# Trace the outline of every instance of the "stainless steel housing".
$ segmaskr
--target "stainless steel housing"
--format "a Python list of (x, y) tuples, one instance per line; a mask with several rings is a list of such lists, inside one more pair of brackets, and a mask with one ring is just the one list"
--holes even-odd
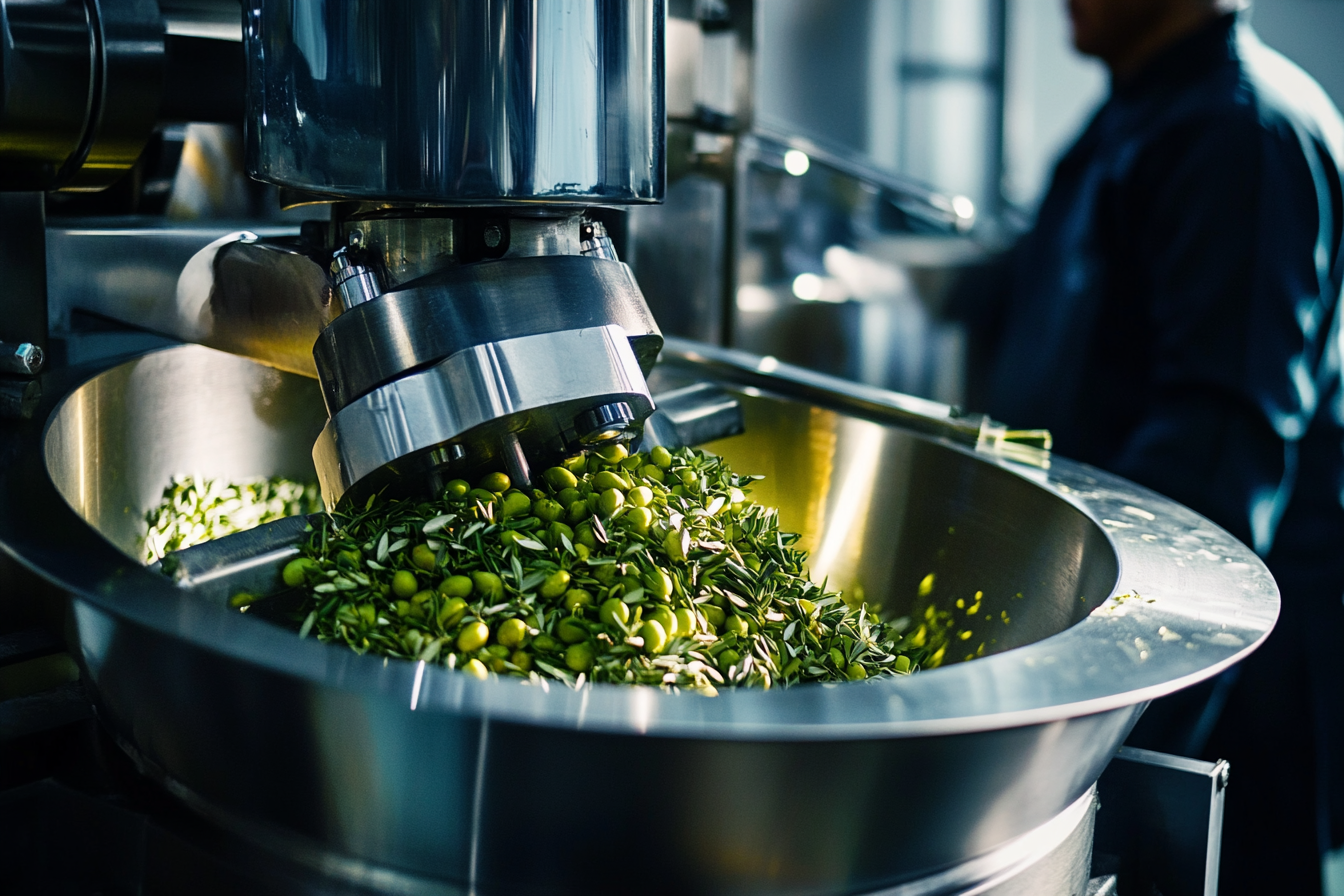
[(302, 472), (302, 455), (324, 416), (316, 384), (200, 347), (174, 348), (127, 362), (83, 382), (52, 380), (51, 394), (69, 393), (42, 426), (21, 424), (0, 433), (0, 545), (72, 594), (80, 657), (103, 719), (149, 772), (205, 814), (334, 874), (414, 893), (860, 893), (921, 880), (1004, 847), (1078, 805), (1147, 701), (1208, 677), (1247, 655), (1271, 629), (1278, 607), (1275, 585), (1259, 561), (1225, 532), (1164, 497), (1062, 458), (1045, 469), (892, 425), (910, 412), (899, 397), (690, 344), (666, 350), (655, 380), (717, 382), (743, 402), (747, 433), (712, 446), (741, 468), (768, 476), (756, 489), (813, 550), (813, 570), (898, 614), (914, 610), (920, 581), (934, 573), (933, 602), (957, 614), (967, 654), (984, 644), (985, 658), (901, 678), (763, 692), (733, 691), (712, 699), (615, 686), (541, 689), (510, 680), (480, 681), (439, 668), (355, 655), (184, 595), (134, 560), (139, 517), (173, 472), (232, 477)]
[(664, 184), (663, 42), (664, 5), (654, 0), (549, 0), (543, 4), (510, 0), (393, 0), (389, 2), (326, 2), (322, 0), (250, 0), (244, 26), (248, 62), (248, 168), (255, 177), (295, 189), (352, 198), (495, 205), (519, 202), (582, 205), (660, 201)]

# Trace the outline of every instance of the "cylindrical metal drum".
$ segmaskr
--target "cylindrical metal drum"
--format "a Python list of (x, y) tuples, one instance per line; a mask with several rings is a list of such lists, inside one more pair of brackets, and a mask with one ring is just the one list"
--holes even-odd
[(250, 0), (245, 27), (248, 63), (248, 168), (254, 177), (299, 190), (367, 199), (473, 204), (537, 202), (583, 205), (661, 201), (664, 187), (663, 3), (650, 0), (390, 0)]

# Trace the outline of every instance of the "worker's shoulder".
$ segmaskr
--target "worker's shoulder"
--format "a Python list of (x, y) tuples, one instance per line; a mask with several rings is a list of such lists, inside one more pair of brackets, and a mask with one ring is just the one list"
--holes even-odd
[(1264, 44), (1250, 28), (1242, 26), (1237, 36), (1237, 51), (1241, 72), (1238, 98), (1244, 98), (1244, 108), (1262, 128), (1308, 135), (1326, 148), (1338, 164), (1344, 162), (1344, 118), (1321, 86), (1307, 73), (1286, 57)]

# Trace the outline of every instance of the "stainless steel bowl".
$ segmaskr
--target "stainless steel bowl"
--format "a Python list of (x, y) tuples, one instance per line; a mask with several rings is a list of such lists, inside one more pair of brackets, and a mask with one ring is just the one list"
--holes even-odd
[[(323, 414), (315, 383), (197, 346), (160, 351), (49, 390), (65, 396), (50, 413), (44, 439), (36, 424), (0, 434), (0, 545), (71, 593), (81, 659), (104, 721), (150, 774), (219, 822), (332, 872), (409, 891), (567, 893), (861, 893), (918, 879), (989, 853), (1055, 818), (1085, 795), (1148, 700), (1204, 679), (1242, 658), (1266, 636), (1278, 613), (1277, 588), (1255, 555), (1208, 521), (1152, 492), (1065, 459), (1040, 469), (893, 425), (900, 402), (892, 395), (684, 344), (666, 352), (668, 377), (717, 380), (745, 402), (747, 434), (713, 445), (740, 470), (764, 473), (756, 497), (776, 504), (814, 553), (814, 571), (899, 615), (912, 610), (921, 579), (935, 573), (934, 600), (963, 619), (956, 644), (987, 656), (911, 676), (840, 685), (723, 693), (715, 699), (614, 686), (542, 689), (512, 680), (479, 681), (444, 669), (357, 655), (189, 597), (135, 561), (138, 521), (173, 473), (298, 475)], [(961, 609), (979, 600), (974, 620)]]

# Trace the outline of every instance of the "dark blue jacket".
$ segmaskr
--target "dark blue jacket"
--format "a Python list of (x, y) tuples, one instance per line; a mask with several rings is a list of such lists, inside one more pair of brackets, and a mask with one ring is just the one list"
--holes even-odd
[(1015, 426), (1051, 428), (1057, 453), (1104, 467), (1166, 494), (1210, 517), (1265, 555), (1277, 537), (1284, 550), (1319, 556), (1323, 547), (1344, 564), (1344, 419), (1335, 315), (1341, 289), (1341, 163), (1344, 159), (1344, 122), (1321, 88), (1295, 65), (1260, 43), (1247, 26), (1226, 15), (1161, 54), (1130, 81), (1118, 84), (1078, 141), (1059, 163), (1035, 227), (1014, 251), (1001, 304), (990, 322), (993, 338), (986, 411)]

